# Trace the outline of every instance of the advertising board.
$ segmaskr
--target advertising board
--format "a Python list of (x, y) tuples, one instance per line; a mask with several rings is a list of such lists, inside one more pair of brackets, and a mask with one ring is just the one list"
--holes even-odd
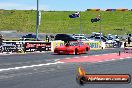
[(96, 43), (96, 41), (94, 42), (85, 41), (83, 42), (89, 45), (91, 50), (97, 50), (102, 48), (101, 45), (101, 43), (97, 41)]
[(25, 42), (24, 47), (24, 52), (28, 52), (29, 50), (29, 52), (36, 51), (41, 51), (39, 52), (44, 51), (51, 51), (51, 42)]

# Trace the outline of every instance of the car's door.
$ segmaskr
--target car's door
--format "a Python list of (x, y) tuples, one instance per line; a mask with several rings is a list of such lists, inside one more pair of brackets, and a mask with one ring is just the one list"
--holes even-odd
[(84, 52), (85, 49), (84, 44), (83, 42), (79, 42), (79, 46), (80, 52)]

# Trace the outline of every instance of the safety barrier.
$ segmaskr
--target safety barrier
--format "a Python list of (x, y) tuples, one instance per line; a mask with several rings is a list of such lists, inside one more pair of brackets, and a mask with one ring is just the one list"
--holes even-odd
[(132, 48), (128, 47), (126, 47), (125, 49), (124, 47), (124, 52), (127, 53), (132, 53)]
[(95, 50), (102, 49), (102, 46), (100, 42), (96, 41), (92, 42), (86, 41), (83, 42), (87, 44), (90, 46), (90, 50)]
[(22, 45), (24, 45), (24, 52), (28, 52), (41, 51), (39, 52), (46, 51), (51, 51), (51, 42), (37, 41), (31, 41), (29, 42), (24, 42), (26, 43)]
[(87, 11), (100, 11), (100, 9), (87, 9)]
[[(51, 41), (47, 42), (43, 41), (3, 41), (2, 46), (0, 46), (0, 52), (29, 52), (40, 51), (38, 52), (47, 51), (54, 51), (54, 49), (56, 46), (60, 46), (64, 45), (64, 41)], [(91, 50), (95, 50), (107, 48), (120, 48), (122, 44), (120, 43), (108, 43), (96, 41), (91, 41), (93, 42), (87, 41), (82, 41), (85, 43), (89, 45)]]
[(87, 41), (83, 41), (90, 46), (91, 50), (94, 50), (108, 48), (120, 48), (122, 46), (122, 42), (110, 43), (103, 42), (95, 41), (91, 42)]
[(122, 46), (122, 42), (117, 42), (113, 43), (105, 43), (105, 48), (120, 48)]
[(57, 40), (59, 41), (51, 41), (51, 51), (55, 51), (54, 50), (55, 47), (64, 45), (64, 41)]
[(110, 43), (101, 42), (97, 41), (91, 42), (87, 41), (83, 41), (90, 46), (91, 50), (94, 50), (108, 48), (120, 48), (122, 44), (122, 42)]
[(106, 9), (106, 11), (130, 11), (127, 9)]
[(18, 41), (19, 42), (13, 41), (3, 41), (2, 45), (1, 46), (1, 52), (16, 52), (20, 50), (18, 49), (21, 49), (23, 45), (22, 44), (22, 43)]
[(1, 54), (3, 52), (29, 52), (40, 51), (38, 52), (47, 51), (54, 51), (54, 49), (57, 45), (58, 46), (64, 45), (64, 41), (51, 41), (47, 42), (43, 41), (3, 41), (2, 45), (0, 46), (0, 50)]

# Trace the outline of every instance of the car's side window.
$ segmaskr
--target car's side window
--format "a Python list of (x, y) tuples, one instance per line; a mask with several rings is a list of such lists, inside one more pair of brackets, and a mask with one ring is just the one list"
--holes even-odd
[(82, 46), (85, 44), (83, 42), (79, 42), (79, 45)]

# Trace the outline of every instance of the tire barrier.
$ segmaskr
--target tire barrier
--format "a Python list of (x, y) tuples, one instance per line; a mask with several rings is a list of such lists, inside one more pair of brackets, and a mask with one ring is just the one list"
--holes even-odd
[(107, 10), (99, 9), (88, 9), (85, 11), (132, 11), (132, 9), (105, 9)]
[(106, 9), (106, 11), (116, 11), (116, 9)]
[(127, 53), (132, 53), (132, 48), (127, 47), (129, 48), (124, 48), (124, 52)]
[(100, 11), (100, 9), (88, 9), (85, 11)]
[(127, 9), (106, 9), (106, 11), (130, 11)]

